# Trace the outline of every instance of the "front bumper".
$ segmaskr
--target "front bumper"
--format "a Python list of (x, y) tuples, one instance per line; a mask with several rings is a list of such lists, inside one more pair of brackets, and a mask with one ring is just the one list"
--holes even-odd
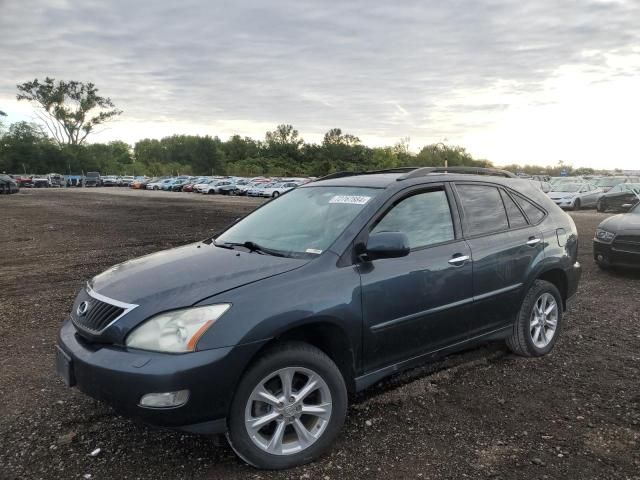
[(553, 199), (554, 203), (561, 208), (566, 209), (572, 209), (574, 206), (574, 200), (572, 199)]
[(634, 268), (640, 268), (640, 252), (617, 249), (613, 244), (604, 243), (594, 238), (593, 243), (594, 260), (602, 265), (607, 266)]
[[(70, 362), (67, 374), (71, 386), (76, 386), (85, 394), (109, 404), (120, 414), (157, 426), (209, 434), (226, 432), (226, 417), (236, 385), (248, 361), (260, 347), (262, 343), (200, 351), (186, 354), (164, 354), (89, 343), (77, 335), (75, 328), (68, 319), (59, 332), (58, 346)], [(145, 408), (138, 405), (144, 394), (175, 391), (189, 389), (189, 398), (186, 404), (172, 408)]]

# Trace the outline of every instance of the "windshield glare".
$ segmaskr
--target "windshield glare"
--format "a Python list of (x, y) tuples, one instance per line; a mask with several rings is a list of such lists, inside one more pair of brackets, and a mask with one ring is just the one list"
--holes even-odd
[(215, 244), (253, 242), (267, 249), (274, 250), (287, 256), (298, 257), (318, 256), (331, 245), (371, 199), (377, 195), (380, 189), (360, 187), (323, 187), (319, 186), (295, 189), (260, 208), (216, 238)]

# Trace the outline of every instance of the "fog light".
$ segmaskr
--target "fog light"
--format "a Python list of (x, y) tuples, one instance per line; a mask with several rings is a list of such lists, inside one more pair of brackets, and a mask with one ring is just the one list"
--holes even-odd
[(152, 393), (144, 395), (141, 399), (139, 406), (147, 408), (165, 408), (178, 407), (183, 405), (188, 401), (189, 395), (189, 390), (182, 390), (174, 392)]
[(597, 260), (601, 262), (604, 260), (604, 256), (602, 254), (598, 254), (597, 256)]

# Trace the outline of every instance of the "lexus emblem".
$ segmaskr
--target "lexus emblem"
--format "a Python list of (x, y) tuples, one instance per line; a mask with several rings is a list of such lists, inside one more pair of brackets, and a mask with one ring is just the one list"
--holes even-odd
[(87, 301), (82, 301), (78, 306), (76, 312), (79, 317), (85, 316), (89, 308), (89, 305)]

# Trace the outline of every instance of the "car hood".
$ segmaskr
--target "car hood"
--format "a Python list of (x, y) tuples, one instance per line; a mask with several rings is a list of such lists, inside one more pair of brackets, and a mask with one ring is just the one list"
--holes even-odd
[(628, 233), (640, 235), (640, 214), (636, 213), (628, 213), (626, 214), (621, 214), (610, 217), (604, 220), (599, 226), (599, 227), (615, 233)]
[(567, 198), (571, 198), (577, 195), (579, 193), (575, 192), (562, 192), (550, 191), (548, 194), (550, 198), (555, 199)]
[(89, 286), (97, 293), (122, 302), (140, 305), (152, 303), (155, 311), (189, 306), (209, 297), (237, 287), (298, 268), (309, 261), (305, 259), (294, 259), (264, 255), (254, 252), (249, 252), (241, 247), (233, 250), (214, 246), (213, 243), (201, 242), (155, 253), (119, 264), (96, 276), (89, 282)]

